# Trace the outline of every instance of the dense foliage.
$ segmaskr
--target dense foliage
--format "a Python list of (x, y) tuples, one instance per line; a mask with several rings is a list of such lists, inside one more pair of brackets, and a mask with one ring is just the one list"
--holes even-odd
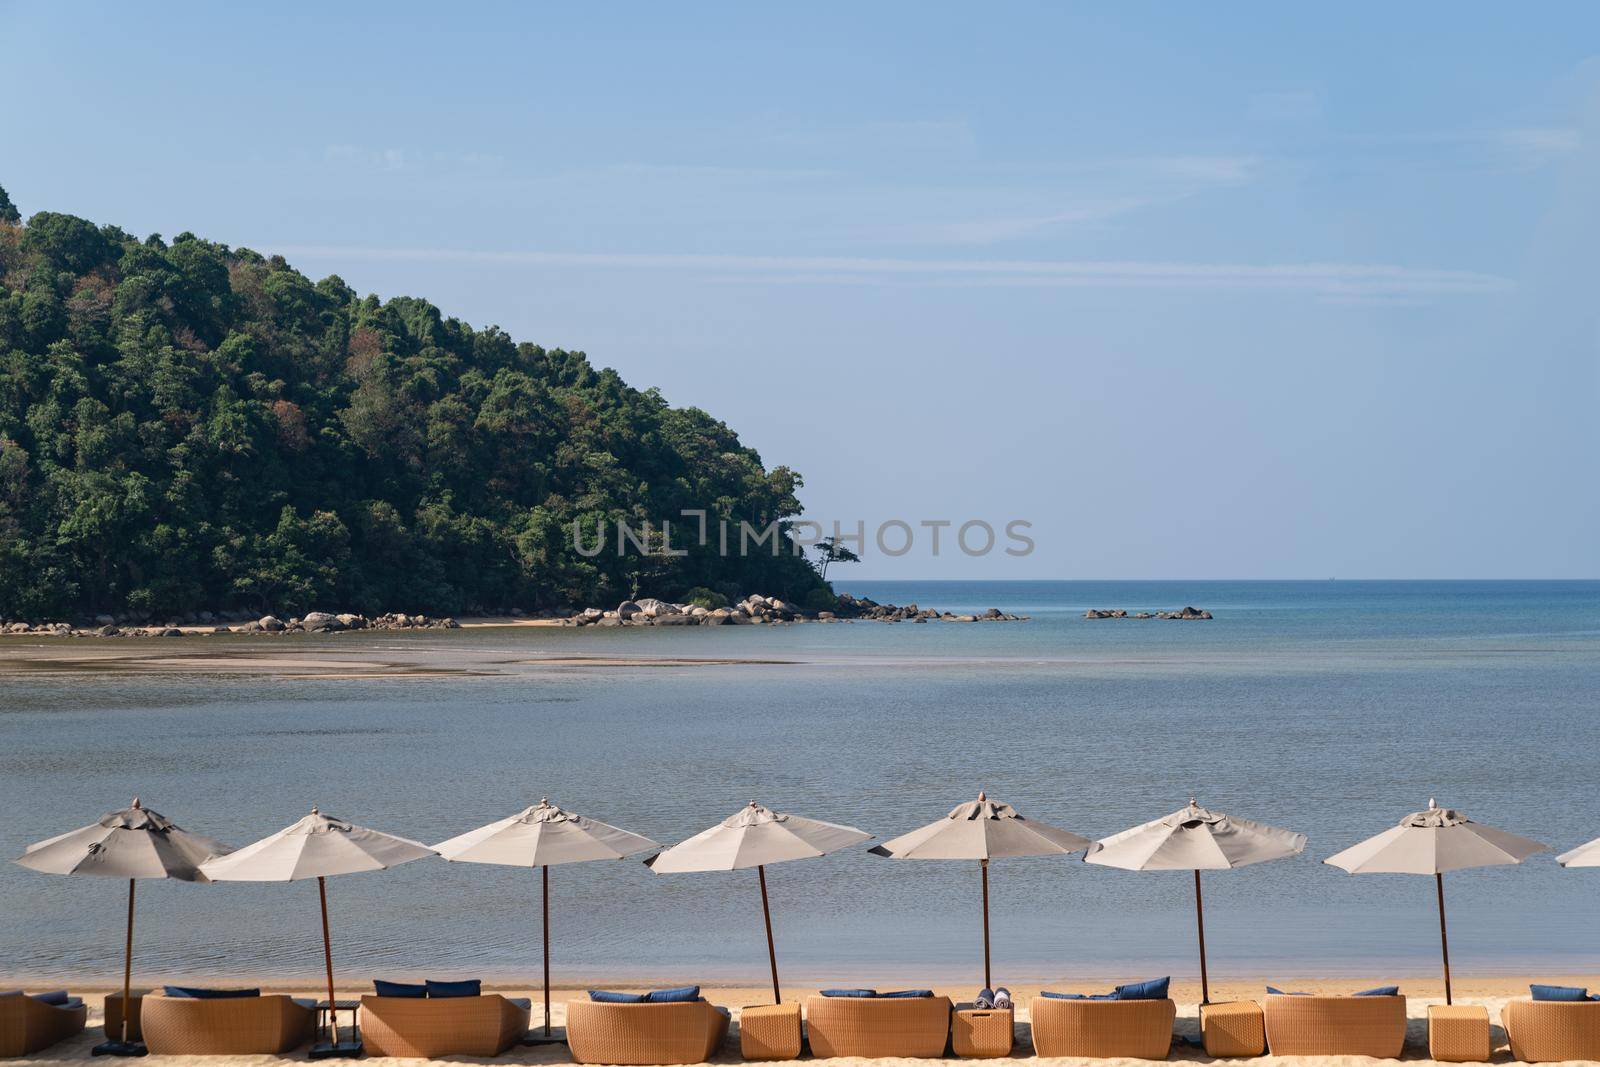
[[(817, 595), (821, 580), (790, 551), (717, 554), (716, 519), (763, 525), (798, 513), (799, 476), (783, 466), (769, 471), (726, 425), (698, 409), (670, 407), (655, 390), (638, 391), (578, 353), (516, 343), (497, 327), (475, 330), (420, 299), (360, 297), (335, 275), (314, 283), (282, 260), (180, 234), (171, 244), (63, 214), (38, 213), (24, 223), (0, 190), (0, 616), (37, 618), (103, 612), (158, 616), (204, 609), (407, 611), (441, 613), (599, 603), (638, 593), (674, 598), (691, 589), (735, 596), (755, 590), (800, 599)], [(589, 559), (573, 549), (575, 519), (592, 545), (598, 521), (659, 526), (672, 520), (678, 556), (607, 549)], [(703, 549), (679, 510), (707, 509), (714, 534)]]

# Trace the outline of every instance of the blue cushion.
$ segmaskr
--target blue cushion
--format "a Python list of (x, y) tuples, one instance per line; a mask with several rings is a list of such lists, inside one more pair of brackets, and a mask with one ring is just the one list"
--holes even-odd
[(163, 990), (166, 996), (175, 998), (196, 999), (221, 999), (259, 997), (261, 992), (258, 988), (246, 989), (212, 989), (166, 985)]
[(63, 990), (36, 994), (32, 994), (32, 998), (47, 1005), (58, 1006), (65, 1006), (68, 1002), (70, 994)]
[(1125, 984), (1116, 987), (1114, 991), (1115, 998), (1121, 1000), (1167, 1000), (1170, 976), (1143, 982)]
[(932, 991), (924, 989), (920, 990), (914, 989), (880, 993), (876, 995), (880, 999), (907, 999), (933, 997)]
[(475, 997), (481, 995), (481, 980), (439, 981), (427, 979), (425, 983), (428, 998), (438, 998)]
[(1115, 993), (1088, 995), (1077, 993), (1064, 993), (1048, 991), (1042, 991), (1041, 995), (1047, 998), (1065, 1000), (1115, 1000), (1119, 999)]
[(1301, 992), (1287, 992), (1269, 985), (1266, 989), (1267, 994), (1272, 995), (1301, 996), (1309, 996), (1309, 993)]
[(859, 998), (873, 998), (878, 995), (874, 989), (853, 989), (841, 988), (839, 989), (827, 989), (821, 990), (821, 995), (828, 997)]
[(1385, 986), (1366, 990), (1355, 993), (1354, 996), (1396, 996), (1399, 992), (1399, 986)]
[(428, 988), (426, 984), (418, 984), (394, 982), (374, 979), (373, 983), (376, 995), (380, 997), (423, 998), (427, 996)]
[(700, 999), (700, 987), (696, 985), (669, 989), (655, 990), (645, 995), (645, 1001), (652, 1003), (670, 1003), (693, 1002)]
[(590, 990), (589, 995), (592, 1002), (607, 1003), (643, 1003), (646, 999), (646, 994), (620, 992), (601, 990)]
[(1563, 1002), (1588, 1000), (1587, 990), (1583, 988), (1536, 984), (1531, 984), (1530, 989), (1533, 1001), (1558, 1001)]

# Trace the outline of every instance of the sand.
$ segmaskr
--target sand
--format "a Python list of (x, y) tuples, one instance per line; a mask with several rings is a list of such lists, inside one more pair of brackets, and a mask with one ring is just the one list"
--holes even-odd
[[(1486, 1005), (1492, 1022), (1496, 1062), (1511, 1062), (1499, 1024), (1499, 1010), (1508, 999), (1527, 996), (1529, 977), (1500, 977), (1488, 979), (1465, 978), (1455, 984), (1455, 1003)], [(1415, 1065), (1433, 1064), (1427, 1057), (1426, 1013), (1428, 1005), (1442, 1002), (1437, 980), (1402, 982), (1402, 992), (1413, 991), (1407, 1002), (1410, 1021), (1404, 1063)], [(91, 1048), (105, 1036), (98, 1030), (104, 988), (77, 988), (90, 1004), (90, 1030), (30, 1058), (39, 1062), (89, 1060)], [(734, 1011), (735, 1028), (714, 1063), (739, 1063), (737, 1020), (740, 1007), (771, 1002), (770, 987), (706, 987), (705, 997)], [(407, 1060), (443, 1067), (464, 1062), (488, 1062), (504, 1064), (563, 1064), (572, 1062), (564, 1045), (514, 1048), (491, 1061), (467, 1056), (435, 1061)], [(1040, 1059), (1032, 1054), (1026, 1015), (1027, 999), (1038, 992), (1038, 986), (1018, 987), (1012, 991), (1018, 996), (1017, 1056), (987, 1061), (997, 1067), (1018, 1067)], [(1378, 976), (1370, 979), (1319, 980), (1286, 978), (1273, 982), (1281, 988), (1317, 993), (1348, 993), (1390, 981)], [(208, 1057), (203, 1059), (152, 1056), (143, 1062), (203, 1063), (210, 1067), (263, 1067), (306, 1058), (303, 1050), (284, 1057)], [(1174, 982), (1172, 992), (1178, 1003), (1177, 1035), (1197, 1038), (1198, 982)], [(1267, 1057), (1251, 1060), (1231, 1060), (1227, 1063), (1267, 1063), (1296, 1067), (1365, 1067), (1377, 1061), (1362, 1057)], [(1213, 983), (1212, 1001), (1260, 998), (1264, 982), (1255, 980)], [(1169, 1063), (1215, 1063), (1202, 1050), (1175, 1040)], [(839, 1067), (879, 1067), (939, 1061), (840, 1058), (829, 1062)], [(552, 992), (553, 1020), (558, 1029), (564, 1023), (564, 1002), (585, 992), (578, 989), (557, 989)], [(543, 1021), (540, 991), (507, 987), (494, 989), (509, 996), (529, 997), (534, 1003), (533, 1022), (536, 1029)], [(1106, 983), (1062, 982), (1048, 988), (1078, 992), (1104, 992)], [(1594, 979), (1583, 976), (1540, 975), (1531, 980), (1588, 986)], [(973, 988), (938, 987), (934, 990), (958, 1002), (971, 999)], [(1102, 1059), (1074, 1061), (1106, 1067), (1132, 1067), (1147, 1061)], [(802, 1001), (816, 989), (784, 989), (784, 1001)], [(310, 989), (285, 987), (270, 990), (304, 996), (324, 996)], [(354, 998), (370, 990), (352, 987), (339, 995)], [(621, 982), (607, 988), (637, 988)], [(909, 979), (902, 987), (917, 984)]]

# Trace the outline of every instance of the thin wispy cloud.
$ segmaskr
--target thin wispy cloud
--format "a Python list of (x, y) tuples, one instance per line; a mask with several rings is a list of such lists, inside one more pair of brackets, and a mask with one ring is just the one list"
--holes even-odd
[(335, 144), (324, 147), (323, 162), (333, 165), (390, 171), (397, 171), (426, 166), (487, 167), (504, 163), (504, 158), (496, 153), (476, 151), (426, 151), (393, 147), (375, 147), (353, 144)]
[(771, 256), (688, 253), (593, 253), (550, 251), (492, 251), (442, 248), (293, 245), (276, 249), (284, 255), (305, 259), (351, 262), (399, 262), (509, 267), (663, 271), (757, 275), (779, 285), (792, 282), (850, 284), (891, 277), (948, 285), (1015, 286), (1048, 285), (1125, 288), (1201, 288), (1312, 293), (1343, 296), (1461, 296), (1498, 294), (1515, 288), (1512, 279), (1475, 271), (1354, 263), (1245, 264), (1099, 260), (932, 259), (877, 257)]

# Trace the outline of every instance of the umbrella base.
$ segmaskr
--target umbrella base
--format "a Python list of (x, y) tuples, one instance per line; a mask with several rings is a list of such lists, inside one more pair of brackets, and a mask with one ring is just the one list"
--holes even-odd
[(541, 1029), (531, 1031), (521, 1040), (520, 1044), (525, 1047), (566, 1044), (566, 1035), (559, 1030), (553, 1028), (550, 1034), (546, 1035)]
[(312, 1045), (309, 1051), (309, 1058), (315, 1060), (331, 1058), (355, 1058), (364, 1055), (364, 1045), (359, 1041), (345, 1041), (334, 1043), (323, 1041)]
[(92, 1050), (92, 1056), (142, 1057), (148, 1054), (147, 1046), (142, 1042), (135, 1041), (109, 1040), (96, 1046)]

